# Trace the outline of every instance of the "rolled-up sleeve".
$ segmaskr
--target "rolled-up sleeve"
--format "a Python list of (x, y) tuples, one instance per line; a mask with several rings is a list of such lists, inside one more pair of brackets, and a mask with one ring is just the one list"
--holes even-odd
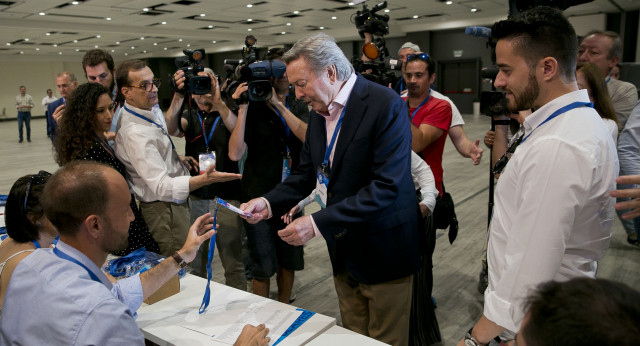
[(137, 315), (136, 311), (141, 305), (143, 301), (143, 291), (140, 279), (139, 274), (119, 280), (111, 287), (111, 293), (119, 300), (129, 308), (135, 318)]

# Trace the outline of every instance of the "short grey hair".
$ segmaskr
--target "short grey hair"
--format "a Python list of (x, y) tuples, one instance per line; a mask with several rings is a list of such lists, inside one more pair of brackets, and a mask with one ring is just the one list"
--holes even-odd
[(63, 71), (58, 74), (57, 77), (62, 77), (65, 75), (67, 75), (69, 78), (70, 82), (74, 82), (78, 80), (77, 79), (74, 73), (69, 71)]
[(398, 55), (399, 55), (401, 50), (407, 48), (414, 50), (415, 52), (419, 52), (421, 51), (419, 46), (411, 42), (405, 42), (398, 50)]
[(592, 35), (609, 37), (611, 40), (611, 46), (607, 58), (611, 59), (612, 58), (616, 57), (622, 60), (623, 48), (621, 39), (618, 33), (611, 31), (593, 30), (584, 35), (585, 38)]
[(317, 33), (308, 36), (296, 42), (290, 50), (282, 57), (283, 61), (287, 64), (302, 57), (307, 62), (309, 66), (316, 74), (320, 74), (323, 70), (328, 68), (333, 64), (336, 69), (336, 74), (337, 80), (344, 81), (348, 80), (351, 74), (355, 72), (353, 67), (337, 44), (335, 38), (323, 33)]

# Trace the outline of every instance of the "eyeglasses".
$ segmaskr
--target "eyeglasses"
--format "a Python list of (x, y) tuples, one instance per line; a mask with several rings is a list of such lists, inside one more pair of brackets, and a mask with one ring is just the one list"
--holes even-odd
[(493, 168), (492, 173), (495, 174), (500, 174), (504, 169), (509, 160), (509, 154), (510, 154), (514, 153), (516, 148), (521, 142), (524, 136), (524, 133), (521, 133), (518, 138), (515, 139), (505, 153), (497, 161)]
[(407, 60), (407, 62), (417, 58), (423, 61), (427, 61), (428, 58), (429, 60), (429, 55), (426, 53), (422, 53), (418, 54), (408, 54), (406, 58)]
[(26, 213), (27, 208), (27, 204), (29, 195), (32, 185), (44, 185), (48, 179), (51, 175), (51, 173), (41, 170), (37, 175), (33, 175), (29, 178), (29, 182), (28, 182), (24, 199), (24, 209)]
[(126, 87), (131, 87), (143, 89), (148, 92), (151, 92), (153, 89), (154, 84), (158, 89), (161, 85), (161, 80), (155, 77), (151, 83), (145, 82), (139, 85), (130, 85)]

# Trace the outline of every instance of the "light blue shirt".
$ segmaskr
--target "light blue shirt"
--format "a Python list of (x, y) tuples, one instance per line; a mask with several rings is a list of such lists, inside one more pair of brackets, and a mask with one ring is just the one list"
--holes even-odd
[(636, 175), (640, 174), (640, 103), (639, 101), (629, 116), (625, 126), (620, 135), (618, 141), (618, 153), (620, 164), (620, 175)]
[(50, 249), (38, 249), (19, 263), (12, 275), (4, 300), (0, 322), (0, 344), (5, 345), (144, 345), (144, 336), (135, 323), (135, 312), (142, 302), (143, 296), (142, 287), (138, 275), (111, 284), (102, 271), (86, 256), (74, 248), (60, 241), (57, 245), (58, 249), (83, 264), (100, 279), (100, 282), (93, 281), (87, 271), (78, 264), (59, 257)]

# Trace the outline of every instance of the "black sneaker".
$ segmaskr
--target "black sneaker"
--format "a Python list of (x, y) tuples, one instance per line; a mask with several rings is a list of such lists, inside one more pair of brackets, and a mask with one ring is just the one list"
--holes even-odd
[(20, 138), (19, 143), (23, 143), (23, 140), (21, 139)]
[(31, 140), (29, 139), (26, 140), (29, 142), (31, 142)]
[(638, 239), (633, 239), (629, 237), (627, 237), (627, 240), (628, 244), (629, 244), (636, 247), (640, 247), (640, 241), (636, 240)]

